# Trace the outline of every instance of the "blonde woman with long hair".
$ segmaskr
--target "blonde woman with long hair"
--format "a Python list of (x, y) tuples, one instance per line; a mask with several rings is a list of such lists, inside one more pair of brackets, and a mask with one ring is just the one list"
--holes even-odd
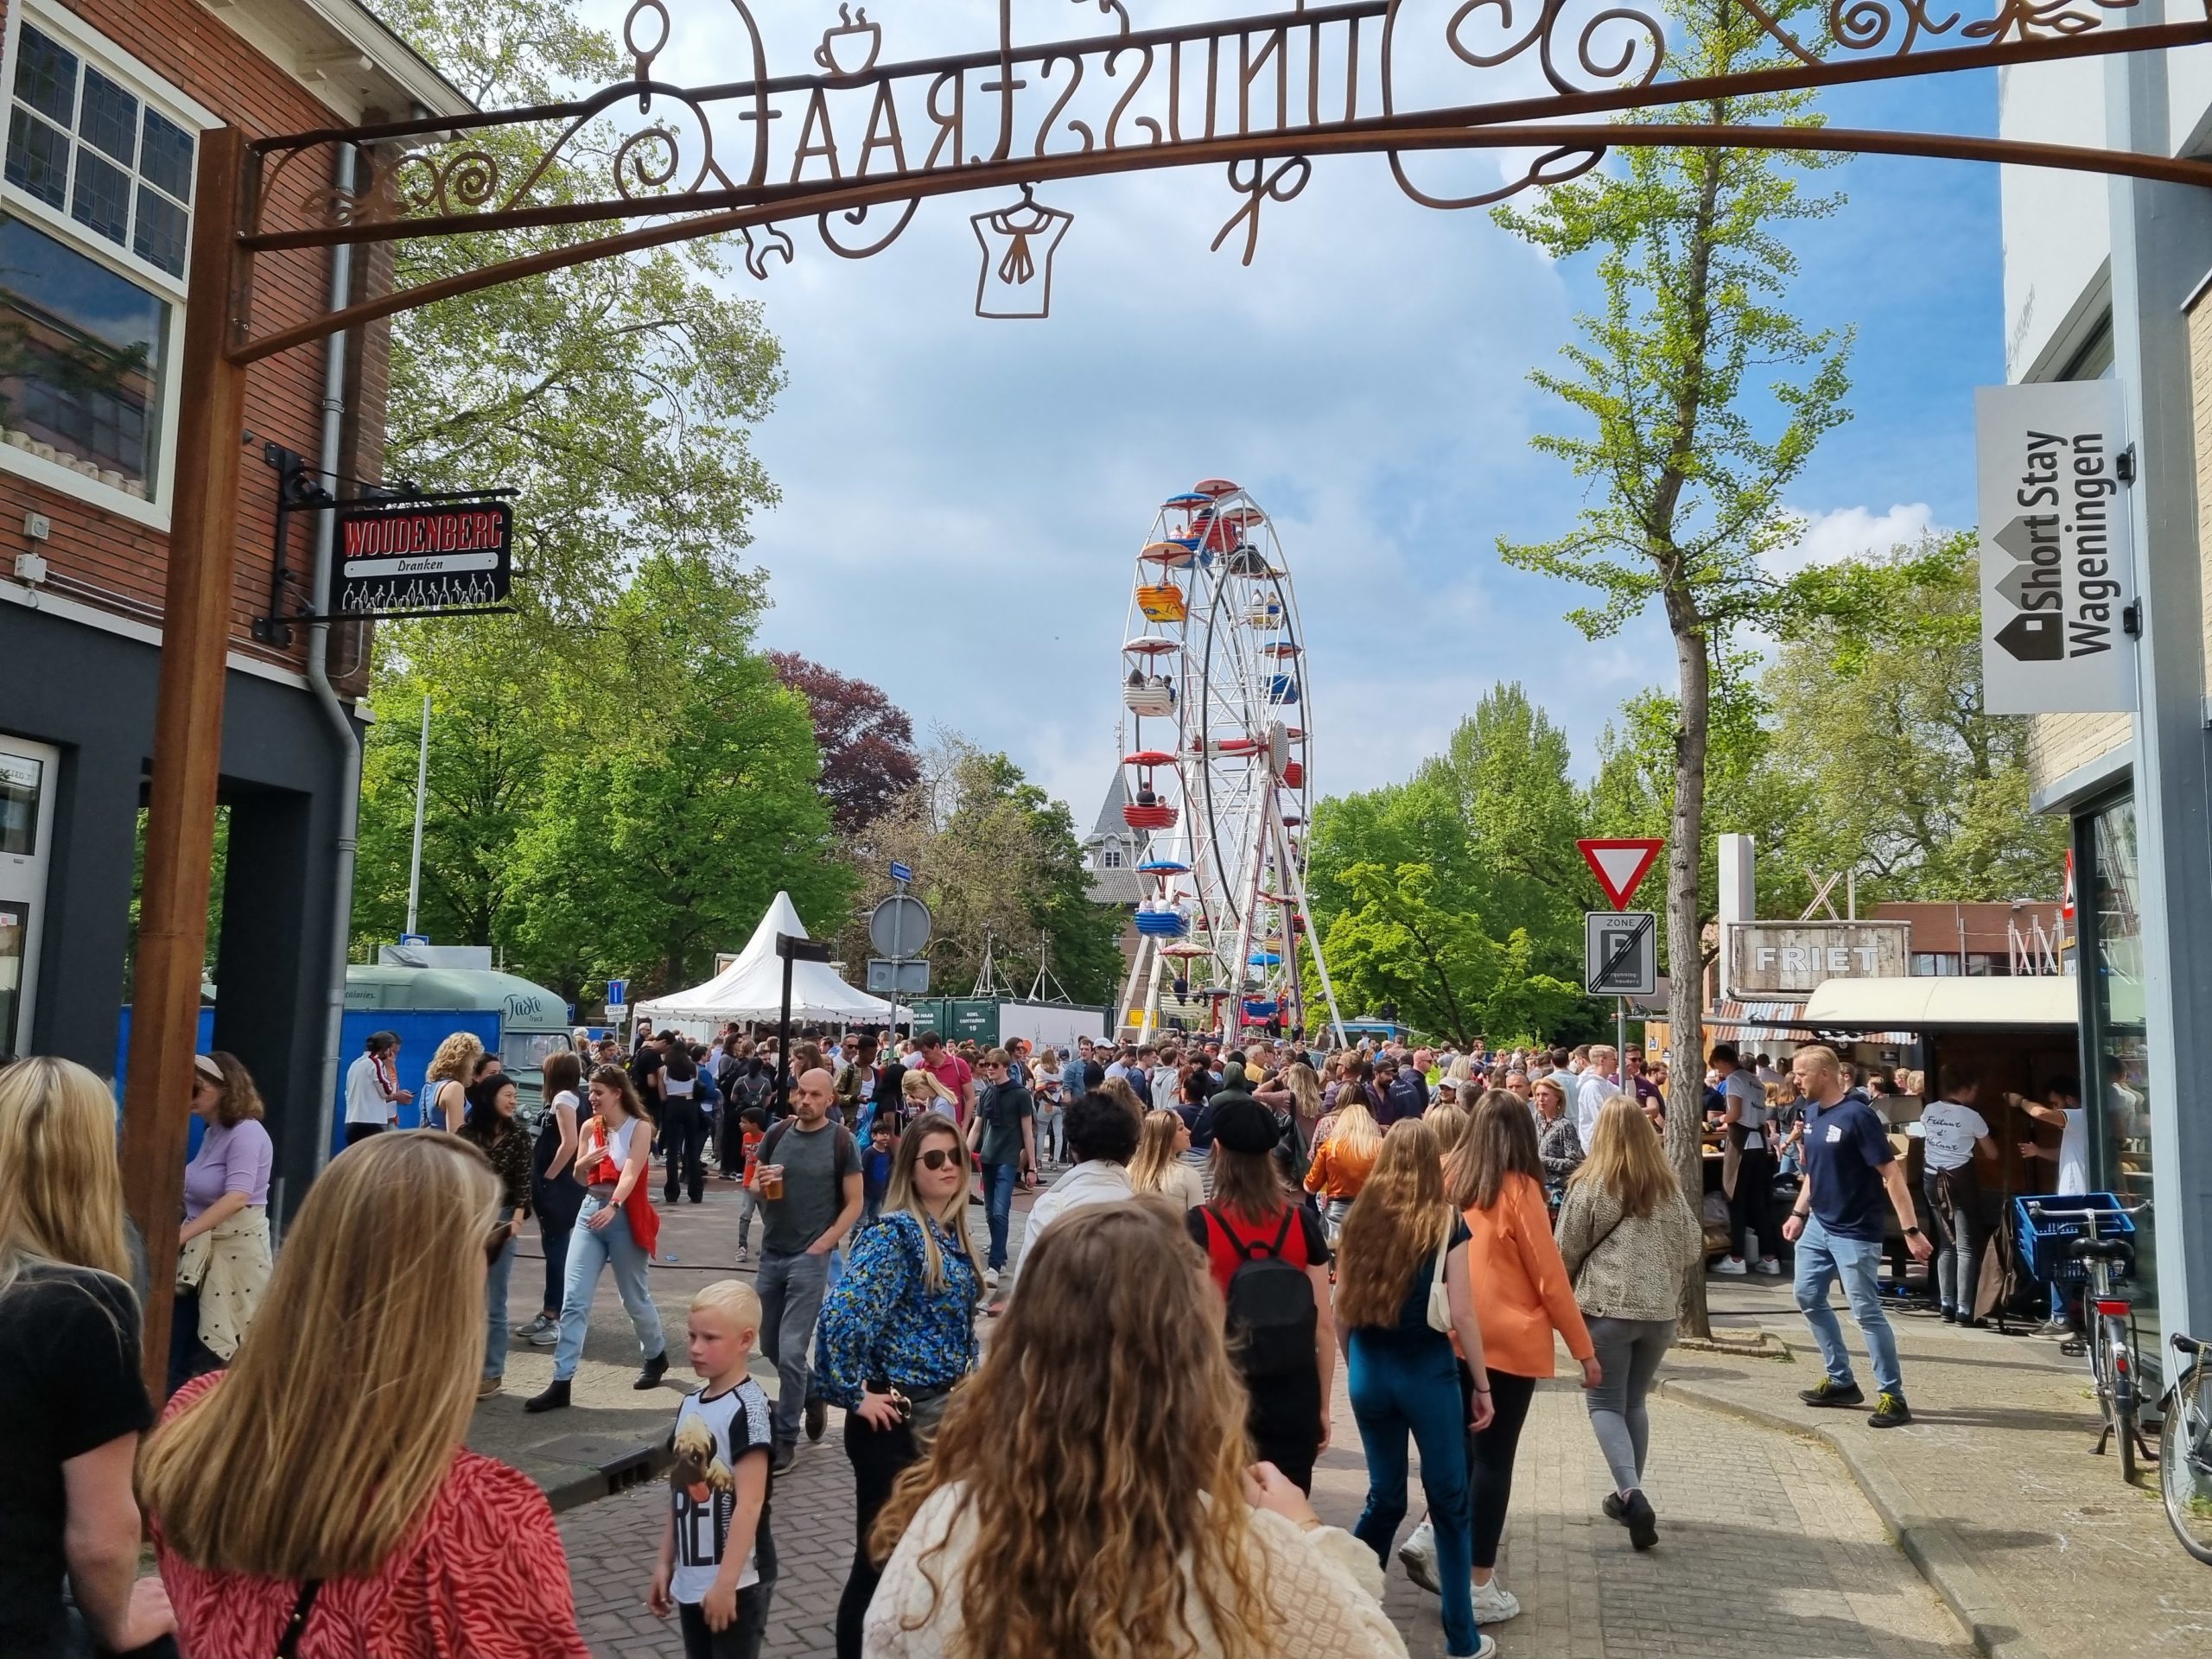
[(1376, 1164), (1383, 1142), (1382, 1131), (1358, 1088), (1350, 1084), (1339, 1096), (1338, 1110), (1325, 1123), (1304, 1179), (1305, 1190), (1322, 1198), (1325, 1227), (1333, 1241)]
[(1371, 1555), (1343, 1532), (1321, 1525), (1303, 1496), (1271, 1465), (1249, 1464), (1244, 1398), (1222, 1338), (1218, 1300), (1169, 1205), (1141, 1197), (1125, 1205), (1090, 1207), (1065, 1217), (1039, 1242), (978, 1374), (956, 1395), (926, 1461), (904, 1476), (874, 1529), (874, 1548), (889, 1558), (867, 1618), (863, 1651), (871, 1659), (937, 1659), (948, 1654), (1001, 1659), (1066, 1659), (1075, 1655), (1187, 1655), (1189, 1659), (1402, 1659), (1405, 1647), (1378, 1605), (1382, 1580)]
[(482, 1154), (454, 1136), (388, 1135), (355, 1147), (327, 1166), (292, 1221), (260, 1320), (226, 1371), (195, 1380), (173, 1400), (145, 1452), (139, 1478), (185, 1650), (196, 1655), (249, 1656), (275, 1653), (286, 1633), (318, 1659), (415, 1659), (465, 1653), (493, 1659), (589, 1655), (577, 1628), (563, 1549), (546, 1498), (529, 1478), (464, 1446), (483, 1357), (486, 1249), (498, 1219), (500, 1185)]
[(0, 1408), (11, 1429), (10, 1479), (0, 1486), (0, 1654), (42, 1655), (76, 1651), (61, 1592), (67, 1580), (78, 1612), (103, 1651), (124, 1652), (159, 1639), (174, 1627), (168, 1601), (157, 1578), (137, 1581), (140, 1519), (131, 1485), (133, 1461), (153, 1414), (141, 1375), (139, 1303), (130, 1287), (111, 1096), (87, 1069), (61, 1058), (34, 1058), (0, 1069)]
[[(1466, 1435), (1486, 1427), (1494, 1416), (1491, 1387), (1469, 1277), (1467, 1225), (1446, 1203), (1439, 1144), (1424, 1121), (1415, 1118), (1395, 1125), (1339, 1236), (1335, 1319), (1345, 1346), (1351, 1399), (1365, 1451), (1370, 1486), (1355, 1534), (1384, 1564), (1407, 1510), (1408, 1437), (1417, 1446), (1433, 1535), (1447, 1653), (1454, 1659), (1491, 1659), (1497, 1644), (1478, 1629), (1471, 1589), (1471, 1548)], [(1450, 1332), (1432, 1324), (1434, 1286), (1441, 1278)]]
[(858, 1234), (840, 1280), (823, 1301), (818, 1325), (817, 1384), (823, 1399), (845, 1409), (845, 1450), (855, 1471), (856, 1515), (855, 1551), (836, 1620), (838, 1659), (858, 1659), (863, 1619), (876, 1589), (879, 1572), (868, 1550), (869, 1531), (899, 1474), (920, 1459), (929, 1433), (978, 1357), (974, 1320), (982, 1294), (982, 1266), (975, 1258), (965, 1224), (967, 1180), (961, 1130), (949, 1116), (931, 1111), (906, 1128), (898, 1147), (879, 1224)]
[(1301, 1154), (1310, 1153), (1323, 1112), (1323, 1096), (1321, 1082), (1311, 1066), (1303, 1061), (1294, 1061), (1286, 1067), (1273, 1086), (1254, 1090), (1254, 1096), (1270, 1107), (1290, 1112), (1299, 1136), (1299, 1148)]
[(1163, 1109), (1144, 1114), (1137, 1150), (1128, 1168), (1131, 1189), (1140, 1193), (1159, 1193), (1171, 1201), (1180, 1211), (1202, 1206), (1207, 1200), (1201, 1173), (1183, 1159), (1192, 1142), (1190, 1125), (1179, 1111)]
[(465, 1121), (468, 1090), (475, 1078), (477, 1064), (486, 1052), (480, 1039), (469, 1032), (454, 1032), (440, 1043), (426, 1069), (423, 1126), (458, 1132)]
[(1703, 1231), (1646, 1116), (1631, 1095), (1614, 1094), (1601, 1104), (1586, 1156), (1570, 1179), (1557, 1222), (1557, 1243), (1602, 1371), (1602, 1380), (1585, 1391), (1592, 1430), (1616, 1485), (1603, 1504), (1607, 1516), (1629, 1528), (1635, 1548), (1648, 1549), (1657, 1541), (1656, 1515), (1640, 1484), (1648, 1449), (1646, 1397), (1660, 1362), (1673, 1339), (1685, 1273), (1704, 1255)]

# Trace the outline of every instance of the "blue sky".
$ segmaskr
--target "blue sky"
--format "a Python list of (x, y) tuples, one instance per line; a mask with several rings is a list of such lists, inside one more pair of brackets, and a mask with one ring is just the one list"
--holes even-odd
[[(1437, 213), (1400, 196), (1378, 157), (1321, 162), (1301, 198), (1268, 208), (1253, 266), (1207, 245), (1236, 202), (1213, 168), (1067, 182), (1038, 193), (1077, 217), (1058, 251), (1051, 321), (980, 321), (971, 315), (978, 255), (967, 216), (995, 200), (929, 201), (896, 247), (864, 263), (835, 258), (801, 226), (795, 263), (753, 284), (785, 349), (791, 383), (756, 442), (785, 499), (759, 525), (754, 554), (772, 578), (765, 640), (880, 683), (925, 731), (939, 723), (1011, 755), (1089, 822), (1115, 763), (1119, 653), (1135, 554), (1160, 499), (1211, 474), (1239, 480), (1271, 510), (1294, 573), (1307, 627), (1316, 784), (1334, 793), (1404, 776), (1497, 680), (1520, 679), (1570, 734), (1580, 772), (1594, 767), (1596, 734), (1627, 695), (1672, 678), (1671, 649), (1656, 618), (1593, 645), (1560, 620), (1582, 591), (1501, 566), (1493, 540), (1554, 537), (1573, 522), (1578, 486), (1528, 442), (1556, 416), (1526, 378), (1568, 339), (1591, 273), (1554, 267), (1477, 213)], [(1832, 557), (1936, 524), (1971, 522), (1971, 389), (2002, 378), (1996, 172), (1966, 163), (1865, 157), (1827, 176), (1851, 197), (1840, 215), (1795, 234), (1805, 266), (1791, 300), (1810, 321), (1858, 327), (1852, 422), (1827, 442), (1792, 496), (1813, 523), (1808, 553)], [(1993, 130), (1995, 81), (1986, 73), (1855, 90), (1828, 105), (1837, 124)], [(879, 0), (888, 59), (988, 43), (996, 8), (972, 0)], [(702, 80), (742, 74), (734, 42), (681, 6), (677, 45)], [(830, 9), (760, 6), (774, 65), (800, 62)], [(1222, 9), (1147, 1), (1133, 9), (1146, 23)]]

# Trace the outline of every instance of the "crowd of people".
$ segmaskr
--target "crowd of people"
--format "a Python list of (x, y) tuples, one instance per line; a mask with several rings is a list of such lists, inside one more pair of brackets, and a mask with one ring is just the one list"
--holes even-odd
[[(739, 1187), (736, 1259), (690, 1300), (680, 1357), (697, 1380), (671, 1422), (670, 1512), (642, 1599), (699, 1656), (753, 1658), (775, 1614), (774, 1484), (840, 1409), (855, 1525), (833, 1638), (838, 1656), (1402, 1655), (1377, 1598), (1390, 1559), (1436, 1599), (1448, 1654), (1487, 1656), (1520, 1605), (1498, 1573), (1521, 1435), (1563, 1347), (1611, 1484), (1601, 1508), (1640, 1551), (1659, 1543), (1645, 1404), (1707, 1235), (1656, 1133), (1669, 1107), (1664, 1068), (1611, 1049), (1453, 1052), (1367, 1042), (1325, 1056), (1284, 1039), (979, 1046), (938, 1035), (799, 1033), (788, 1050), (732, 1027), (710, 1042), (650, 1029), (547, 1056), (534, 1129), (498, 1058), (463, 1036), (440, 1046), (424, 1076), (422, 1134), (393, 1134), (404, 1103), (391, 1033), (372, 1035), (346, 1078), (346, 1147), (316, 1179), (272, 1258), (267, 1207), (272, 1149), (252, 1079), (231, 1055), (199, 1056), (192, 1107), (205, 1126), (184, 1183), (167, 1406), (157, 1416), (140, 1373), (139, 1311), (150, 1269), (124, 1215), (108, 1087), (70, 1062), (35, 1058), (0, 1070), (0, 1405), (18, 1426), (0, 1483), (0, 1652), (415, 1656), (582, 1654), (567, 1566), (545, 1498), (522, 1475), (463, 1448), (474, 1408), (499, 1392), (513, 1343), (554, 1348), (552, 1380), (525, 1410), (568, 1408), (601, 1276), (611, 1268), (649, 1391), (676, 1363), (650, 1275), (663, 1207), (704, 1201), (709, 1165)], [(1872, 1360), (1878, 1427), (1910, 1417), (1873, 1273), (1893, 1213), (1914, 1255), (1932, 1255), (1875, 1101), (1830, 1049), (1799, 1048), (1786, 1079), (1720, 1046), (1699, 1107), (1727, 1145), (1731, 1246), (1716, 1272), (1777, 1274), (1783, 1241), (1825, 1367), (1808, 1407), (1864, 1403), (1828, 1294), (1840, 1282)], [(1962, 1168), (1988, 1137), (1967, 1080), (1949, 1077), (1927, 1117), (1929, 1202), (1945, 1217), (1941, 1295), (1952, 1310), (1974, 1300)], [(1366, 1502), (1348, 1534), (1322, 1524), (1307, 1501), (1341, 1381), (1367, 1468)], [(511, 1272), (531, 1220), (546, 1262), (537, 1317), (510, 1330)], [(1785, 1218), (1773, 1213), (1781, 1166), (1805, 1174)], [(1404, 1540), (1413, 1451), (1426, 1511)], [(1046, 1181), (1015, 1239), (1014, 1196)], [(749, 1371), (755, 1352), (775, 1369), (773, 1397)], [(142, 1522), (160, 1571), (137, 1574)]]

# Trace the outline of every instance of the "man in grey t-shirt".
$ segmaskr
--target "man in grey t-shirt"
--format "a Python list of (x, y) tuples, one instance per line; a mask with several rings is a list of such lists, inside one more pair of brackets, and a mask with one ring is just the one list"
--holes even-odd
[(858, 1152), (849, 1132), (830, 1116), (836, 1096), (834, 1078), (826, 1069), (804, 1071), (793, 1086), (793, 1115), (772, 1130), (760, 1146), (750, 1183), (766, 1220), (755, 1286), (761, 1303), (760, 1350), (778, 1368), (780, 1386), (772, 1425), (772, 1471), (785, 1471), (794, 1460), (803, 1409), (809, 1439), (819, 1440), (826, 1424), (826, 1407), (818, 1396), (810, 1397), (810, 1359), (817, 1320), (826, 1293), (830, 1257), (857, 1219), (864, 1204)]

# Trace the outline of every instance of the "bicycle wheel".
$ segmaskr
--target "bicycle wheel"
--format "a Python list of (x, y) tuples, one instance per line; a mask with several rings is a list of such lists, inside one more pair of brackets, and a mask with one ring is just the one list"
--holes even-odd
[(2200, 1357), (2183, 1375), (2174, 1389), (2162, 1426), (2160, 1445), (2161, 1487), (2170, 1522), (2183, 1547), (2194, 1559), (2212, 1566), (2212, 1363)]
[(2116, 1431), (2113, 1408), (2113, 1393), (2108, 1322), (2094, 1313), (2093, 1305), (2085, 1305), (2085, 1346), (2092, 1376), (2094, 1392), (2100, 1413), (2101, 1425), (2108, 1433)]

